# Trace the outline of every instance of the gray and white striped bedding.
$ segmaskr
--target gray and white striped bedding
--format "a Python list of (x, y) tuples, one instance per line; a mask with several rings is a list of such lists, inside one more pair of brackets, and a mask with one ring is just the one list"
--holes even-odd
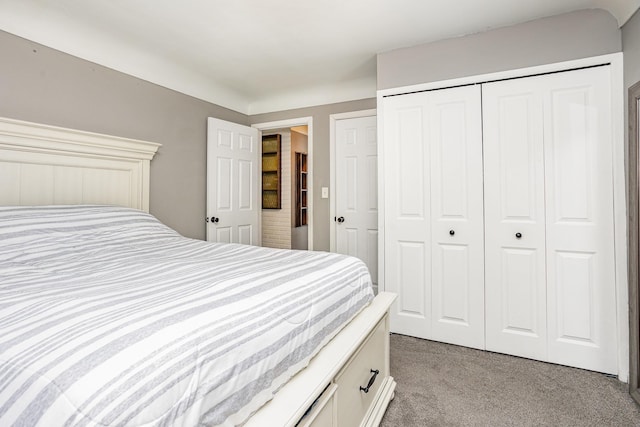
[(150, 215), (132, 209), (100, 206), (50, 206), (46, 207), (0, 207), (0, 426), (152, 426), (239, 425), (273, 396), (277, 390), (308, 363), (311, 357), (373, 298), (369, 274), (364, 264), (355, 258), (329, 253), (278, 250), (231, 244), (214, 244), (182, 237)]

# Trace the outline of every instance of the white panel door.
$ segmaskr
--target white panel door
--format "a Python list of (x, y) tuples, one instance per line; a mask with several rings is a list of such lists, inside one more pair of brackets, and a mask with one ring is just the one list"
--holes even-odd
[(384, 119), (383, 124), (385, 177), (380, 184), (384, 185), (385, 203), (385, 214), (384, 218), (385, 236), (384, 258), (385, 262), (384, 290), (399, 294), (391, 309), (390, 326), (393, 332), (424, 338), (431, 338), (431, 295), (430, 291), (431, 223), (429, 204), (430, 184), (428, 130), (428, 117), (424, 93), (383, 98)]
[(260, 245), (259, 224), (259, 175), (258, 164), (260, 153), (258, 142), (258, 130), (253, 128), (213, 118), (208, 118), (207, 155), (207, 223), (206, 236), (208, 241)]
[(539, 85), (524, 85), (523, 78), (483, 85), (483, 108), (485, 192), (485, 237), (486, 349), (541, 360), (547, 360), (545, 249), (544, 162), (542, 98)]
[(617, 339), (615, 295), (612, 147), (609, 66), (573, 71), (544, 77), (546, 212), (547, 236), (547, 281), (549, 361), (613, 374), (617, 373)]
[(394, 332), (484, 349), (484, 286), (482, 183), (482, 142), (479, 86), (469, 86), (459, 88), (417, 93), (384, 99), (385, 211), (385, 289), (400, 294), (392, 311), (391, 327)]
[(615, 293), (611, 111), (608, 66), (520, 79), (483, 85), (485, 149), (486, 291), (487, 310), (486, 331), (487, 349), (609, 373), (617, 373), (617, 347)]
[(445, 342), (484, 349), (484, 283), (482, 139), (481, 98), (480, 87), (475, 85), (429, 92), (425, 94), (429, 110), (428, 139), (430, 147), (430, 162), (428, 168), (431, 174), (430, 200), (431, 220), (431, 259), (432, 339)]
[(378, 236), (377, 160), (377, 129), (375, 116), (336, 120), (336, 150), (335, 154), (336, 170), (336, 252), (358, 257), (363, 260), (367, 265), (371, 274), (374, 286), (377, 290)]

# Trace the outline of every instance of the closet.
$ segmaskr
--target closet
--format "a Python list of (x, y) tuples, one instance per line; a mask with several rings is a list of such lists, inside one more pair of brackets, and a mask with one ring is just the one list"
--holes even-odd
[(618, 373), (616, 308), (610, 66), (603, 66), (384, 97), (381, 120), (384, 164), (380, 171), (384, 188), (384, 287), (399, 294), (390, 323), (393, 332), (610, 373)]

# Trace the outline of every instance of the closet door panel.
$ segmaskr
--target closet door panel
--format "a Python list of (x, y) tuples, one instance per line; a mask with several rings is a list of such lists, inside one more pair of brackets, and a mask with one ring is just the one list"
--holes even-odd
[(545, 153), (547, 209), (547, 273), (549, 341), (549, 361), (609, 373), (617, 373), (616, 311), (614, 281), (615, 275), (613, 235), (613, 192), (609, 73), (608, 66), (545, 76)]
[(485, 282), (486, 314), (486, 348), (490, 350), (543, 360), (547, 357), (545, 266), (545, 226), (543, 150), (543, 130), (542, 98), (537, 87), (523, 86), (520, 80), (483, 84), (484, 171), (485, 175), (485, 248), (486, 270)]
[(541, 252), (535, 248), (527, 248), (503, 247), (501, 251), (501, 276), (500, 289), (502, 300), (500, 304), (506, 308), (502, 310), (500, 322), (505, 332), (535, 339), (539, 337), (539, 331), (544, 329), (544, 323), (540, 315), (540, 303), (538, 295), (539, 283), (535, 281), (540, 278), (539, 269)]
[(421, 94), (384, 98), (384, 159), (386, 174), (381, 183), (384, 187), (385, 197), (385, 245), (384, 249), (385, 269), (385, 290), (400, 294), (391, 310), (390, 328), (393, 332), (429, 339), (431, 335), (431, 295), (429, 283), (431, 272), (430, 265), (431, 247), (427, 242), (431, 240), (429, 203), (430, 185), (430, 172), (428, 168), (429, 148), (426, 137), (427, 123), (427, 107)]
[(479, 86), (468, 86), (425, 93), (429, 104), (428, 135), (430, 145), (432, 245), (432, 272), (431, 281), (432, 303), (432, 338), (439, 341), (479, 348), (484, 348), (484, 276), (483, 231), (482, 144), (481, 99)]

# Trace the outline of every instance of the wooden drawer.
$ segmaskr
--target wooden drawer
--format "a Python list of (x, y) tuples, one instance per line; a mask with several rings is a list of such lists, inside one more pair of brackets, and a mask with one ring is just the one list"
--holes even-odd
[[(367, 412), (374, 402), (384, 380), (388, 375), (385, 359), (385, 347), (388, 339), (385, 326), (386, 315), (377, 325), (367, 339), (341, 372), (336, 377), (335, 381), (337, 385), (337, 414), (340, 426), (355, 427), (360, 425)], [(361, 388), (366, 388), (373, 375), (372, 370), (378, 370), (375, 380), (366, 393)]]
[(335, 384), (331, 384), (323, 393), (309, 413), (299, 422), (297, 426), (302, 427), (337, 427), (335, 412), (335, 392), (337, 388)]

